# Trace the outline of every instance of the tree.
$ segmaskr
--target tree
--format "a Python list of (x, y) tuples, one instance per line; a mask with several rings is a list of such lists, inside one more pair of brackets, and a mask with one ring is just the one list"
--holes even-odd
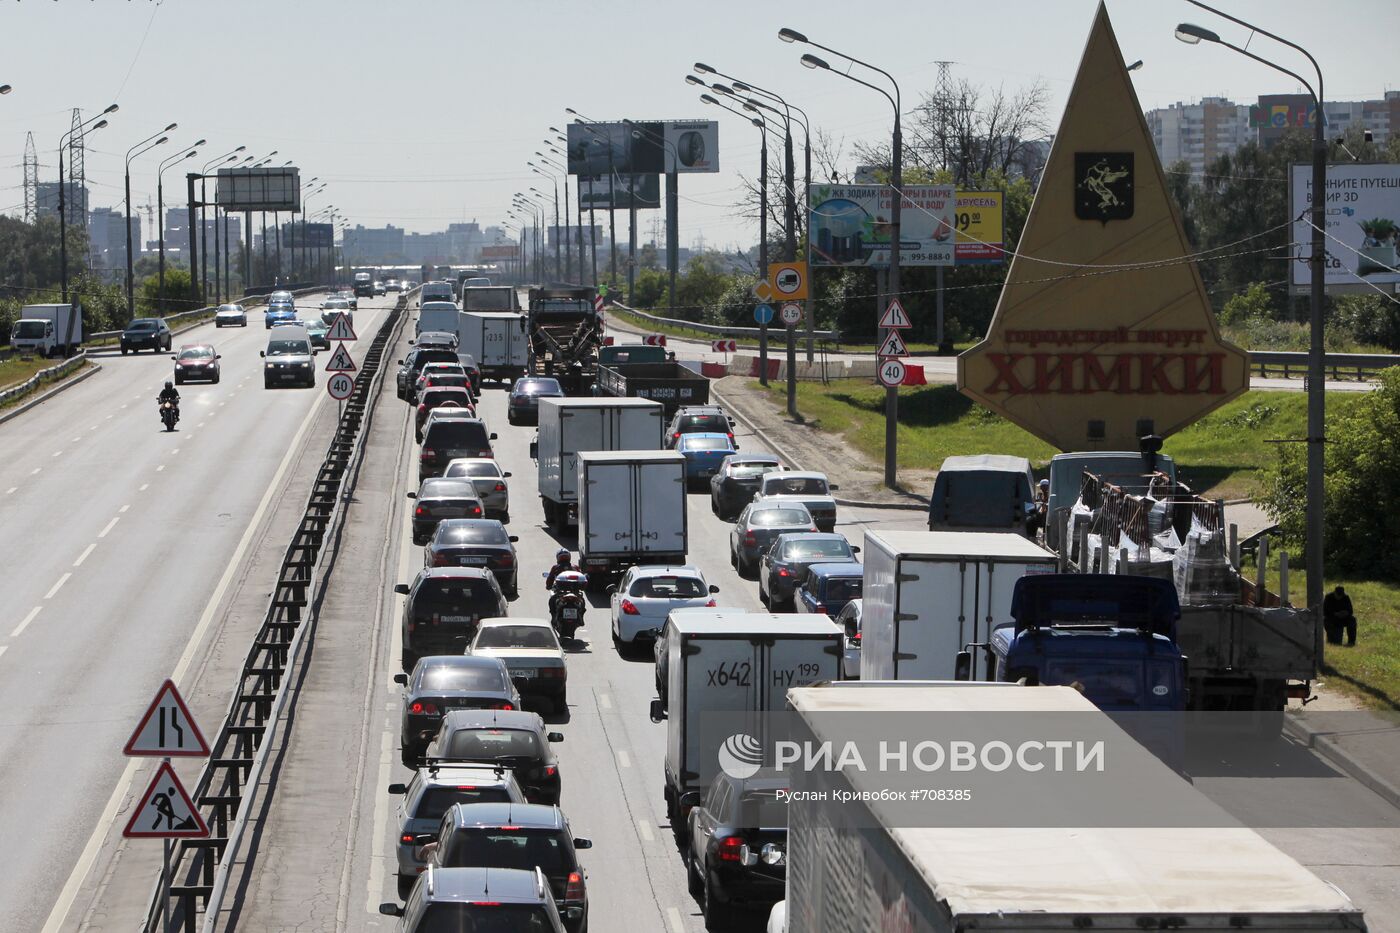
[(1266, 282), (1253, 282), (1244, 291), (1236, 294), (1227, 299), (1219, 315), (1220, 323), (1228, 325), (1243, 323), (1251, 319), (1272, 319), (1274, 315), (1273, 303)]

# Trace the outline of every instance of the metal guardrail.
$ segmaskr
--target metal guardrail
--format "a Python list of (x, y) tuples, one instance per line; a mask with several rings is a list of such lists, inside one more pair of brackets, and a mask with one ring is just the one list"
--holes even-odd
[(277, 743), (272, 740), (296, 683), (292, 676), (307, 632), (314, 628), (316, 607), (325, 582), (322, 572), (335, 547), (325, 547), (344, 531), (346, 479), (357, 474), (365, 447), (363, 429), (385, 372), (384, 357), (402, 322), (407, 319), (405, 294), (373, 337), (324, 461), (319, 468), (303, 515), (282, 560), (265, 616), (244, 660), (229, 705), (192, 795), (211, 832), (207, 838), (179, 840), (174, 848), (169, 879), (158, 873), (143, 929), (156, 932), (163, 910), (170, 910), (171, 928), (190, 933), (199, 928), (201, 912), (204, 930), (212, 930), (220, 913), (238, 848), (250, 820), (266, 765)]
[[(176, 313), (163, 317), (167, 324), (171, 324), (202, 315), (211, 315), (220, 307), (216, 305)], [(123, 330), (89, 333), (85, 339), (90, 340), (101, 340), (119, 337)], [(306, 286), (292, 292), (298, 296), (313, 293), (324, 290), (324, 286)], [(257, 295), (240, 302), (232, 302), (248, 305), (255, 305), (260, 302), (265, 303), (266, 295)]]
[(85, 351), (79, 351), (77, 354), (55, 365), (39, 371), (29, 379), (0, 391), (0, 406), (15, 398), (21, 397), (36, 388), (47, 378), (62, 376), (70, 371), (81, 367), (86, 361)]
[[(674, 319), (654, 315), (631, 308), (613, 300), (610, 305), (630, 315), (658, 324), (684, 328), (719, 337), (741, 337), (757, 339), (760, 333), (760, 327), (750, 327), (713, 325), (679, 319)], [(841, 332), (831, 330), (819, 330), (813, 332), (812, 336), (839, 344)], [(770, 339), (776, 334), (781, 334), (785, 332), (784, 324), (778, 323), (769, 328)], [(808, 335), (804, 329), (798, 329), (797, 334), (798, 340), (805, 340)]]
[[(1324, 370), (1327, 378), (1334, 380), (1349, 378), (1364, 381), (1375, 378), (1381, 370), (1400, 365), (1400, 355), (1376, 354), (1326, 353), (1324, 357)], [(1260, 351), (1249, 351), (1250, 367), (1262, 377), (1278, 377), (1287, 378), (1306, 377), (1308, 368), (1308, 354), (1304, 352)]]

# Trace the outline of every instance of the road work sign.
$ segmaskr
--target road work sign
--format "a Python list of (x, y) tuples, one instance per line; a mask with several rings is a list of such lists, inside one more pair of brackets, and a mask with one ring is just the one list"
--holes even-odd
[(123, 832), (125, 838), (202, 838), (209, 835), (208, 827), (168, 762), (162, 762), (133, 812)]

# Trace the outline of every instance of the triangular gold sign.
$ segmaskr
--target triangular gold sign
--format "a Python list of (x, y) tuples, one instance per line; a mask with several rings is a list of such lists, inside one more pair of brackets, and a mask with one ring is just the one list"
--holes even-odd
[(1208, 300), (1187, 241), (1105, 9), (1100, 4), (1066, 108), (986, 339), (958, 359), (958, 389), (1062, 450), (1137, 449), (1140, 435), (1176, 432), (1249, 388), (1248, 354), (1220, 338)]

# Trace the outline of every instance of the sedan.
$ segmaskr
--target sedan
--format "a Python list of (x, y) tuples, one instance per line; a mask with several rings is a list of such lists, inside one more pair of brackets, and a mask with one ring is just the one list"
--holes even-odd
[(159, 318), (138, 318), (132, 320), (122, 332), (119, 339), (120, 350), (123, 355), (145, 349), (150, 349), (157, 352), (170, 350), (172, 346), (172, 334), (166, 322)]
[(436, 347), (454, 350), (458, 348), (460, 340), (458, 334), (448, 331), (424, 331), (409, 343), (418, 348)]
[(796, 588), (804, 581), (811, 566), (820, 563), (854, 563), (860, 548), (849, 544), (843, 535), (835, 533), (807, 532), (803, 533), (786, 533), (779, 535), (761, 559), (759, 574), (760, 600), (772, 609), (791, 604)]
[(823, 473), (813, 472), (784, 471), (767, 473), (760, 478), (757, 499), (771, 498), (801, 502), (809, 510), (820, 530), (830, 532), (834, 530), (837, 514), (837, 504), (831, 494), (839, 488), (836, 484), (830, 484)]
[(420, 546), (426, 544), (442, 521), (446, 519), (479, 518), (484, 517), (484, 508), (476, 493), (475, 487), (468, 482), (443, 478), (432, 478), (423, 481), (418, 491), (406, 493), (408, 498), (417, 500), (412, 519), (412, 533), (413, 543)]
[(717, 473), (723, 461), (736, 451), (731, 435), (718, 433), (689, 433), (679, 436), (674, 448), (681, 453), (685, 460), (685, 476), (687, 483), (693, 485), (706, 482)]
[(472, 519), (448, 519), (441, 522), (424, 548), (424, 567), (471, 567), (490, 570), (495, 576), (503, 591), (512, 598), (518, 595), (518, 564), (514, 545), (518, 540), (517, 536), (509, 535), (502, 524), (497, 520), (476, 518)]
[(518, 618), (482, 619), (475, 635), (465, 653), (474, 656), (499, 658), (504, 662), (516, 687), (522, 695), (542, 696), (548, 699), (556, 712), (563, 712), (567, 704), (567, 672), (564, 653), (552, 624), (546, 619)]
[(217, 384), (220, 380), (221, 370), (220, 363), (221, 355), (216, 353), (213, 346), (207, 345), (186, 345), (172, 358), (175, 363), (173, 380), (177, 385), (193, 380), (203, 380)]
[(215, 327), (234, 326), (246, 327), (248, 322), (246, 309), (240, 304), (226, 304), (219, 306), (215, 314)]
[(561, 785), (558, 761), (551, 744), (563, 742), (563, 735), (557, 732), (546, 732), (543, 720), (537, 713), (521, 711), (460, 710), (449, 713), (444, 719), (438, 735), (429, 749), (428, 756), (442, 762), (482, 763), (502, 766), (512, 769), (529, 802), (557, 805), (560, 797)]
[(328, 337), (329, 326), (320, 319), (312, 318), (300, 322), (304, 327), (314, 350), (331, 350), (331, 345)]
[(425, 389), (447, 387), (467, 389), (469, 392), (471, 388), (470, 376), (465, 373), (456, 373), (436, 371), (425, 371), (424, 375), (420, 377), (420, 392)]
[(469, 391), (461, 387), (444, 387), (433, 389), (427, 389), (420, 393), (420, 399), (416, 411), (416, 441), (422, 443), (424, 425), (429, 411), (442, 406), (454, 406), (475, 412), (475, 408)]
[(764, 503), (754, 502), (743, 509), (730, 533), (730, 553), (731, 563), (743, 577), (753, 577), (757, 570), (759, 560), (778, 535), (789, 532), (816, 531), (817, 527), (806, 507), (799, 503), (771, 502)]
[(278, 324), (287, 323), (300, 323), (293, 308), (287, 305), (269, 305), (264, 315), (265, 328), (270, 329)]
[(759, 486), (760, 479), (765, 473), (782, 470), (782, 466), (777, 457), (766, 454), (745, 454), (726, 457), (710, 480), (712, 510), (716, 516), (726, 521), (733, 520), (752, 499)]
[(563, 398), (565, 394), (558, 380), (553, 378), (524, 377), (514, 382), (509, 395), (507, 417), (509, 424), (538, 424), (538, 404), (540, 398)]
[(373, 284), (373, 292), (375, 296), (384, 296), (386, 293), (386, 288), (383, 282), (379, 281), (375, 281)]
[(437, 734), (444, 716), (452, 709), (487, 709), (514, 710), (520, 708), (520, 697), (503, 662), (495, 658), (435, 655), (421, 658), (409, 674), (395, 674), (393, 680), (406, 688), (403, 697), (401, 723), (401, 759), (406, 767), (417, 769), (428, 746)]
[(443, 474), (444, 478), (463, 478), (471, 481), (486, 513), (485, 517), (498, 519), (504, 524), (509, 524), (509, 489), (506, 481), (513, 474), (502, 469), (498, 461), (490, 458), (459, 458), (449, 462)]
[(719, 593), (719, 587), (707, 583), (699, 567), (687, 565), (678, 567), (635, 566), (628, 569), (617, 584), (609, 588), (612, 631), (615, 644), (620, 648), (624, 644), (633, 644), (642, 633), (662, 630), (669, 613), (674, 609), (716, 606), (713, 595)]

